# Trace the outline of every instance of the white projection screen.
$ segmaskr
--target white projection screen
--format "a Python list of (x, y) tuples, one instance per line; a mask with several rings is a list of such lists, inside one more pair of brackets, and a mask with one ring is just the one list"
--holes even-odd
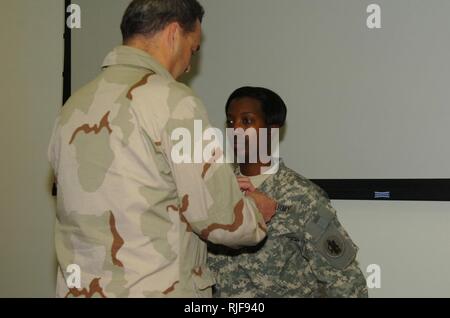
[[(204, 38), (201, 53), (195, 61), (194, 72), (184, 79), (204, 101), (213, 124), (222, 129), (224, 125), (224, 104), (231, 92), (241, 86), (264, 86), (277, 92), (286, 102), (288, 109), (287, 125), (283, 133), (280, 153), (290, 167), (321, 185), (333, 199), (450, 200), (450, 18), (450, 0), (441, 0), (200, 0), (206, 11), (203, 27)], [(72, 91), (94, 77), (104, 56), (114, 46), (120, 44), (120, 18), (129, 0), (83, 0), (71, 2), (81, 5), (83, 24), (81, 29), (71, 29), (70, 70)], [(370, 4), (377, 4), (380, 9), (381, 28), (370, 29), (366, 21), (373, 22), (373, 11), (366, 12)]]

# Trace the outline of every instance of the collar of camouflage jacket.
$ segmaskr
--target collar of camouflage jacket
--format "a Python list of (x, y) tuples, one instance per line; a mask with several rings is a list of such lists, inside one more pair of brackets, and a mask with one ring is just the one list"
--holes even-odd
[[(280, 172), (283, 172), (286, 168), (284, 161), (282, 158), (278, 158), (278, 167), (277, 172), (270, 175), (258, 188), (258, 190), (263, 191), (263, 189), (266, 190), (267, 186), (265, 185), (273, 183), (271, 182), (273, 181), (277, 181), (280, 175)], [(237, 175), (241, 175), (239, 165), (236, 165), (234, 169), (234, 173)]]
[(274, 173), (268, 178), (260, 185), (259, 190), (264, 192), (268, 191), (274, 183), (276, 184), (286, 168), (284, 162), (282, 158), (278, 158), (279, 162), (278, 163), (278, 168), (276, 172), (277, 173)]
[(291, 187), (287, 186), (285, 181), (288, 171), (282, 159), (280, 157), (278, 171), (265, 180), (258, 188), (258, 190), (267, 195), (273, 199), (277, 201), (277, 212), (285, 212), (290, 208), (291, 202), (288, 201), (288, 196), (285, 195), (290, 191), (291, 191)]
[(173, 80), (172, 75), (155, 59), (150, 55), (142, 50), (127, 46), (118, 46), (112, 51), (107, 55), (102, 65), (102, 68), (106, 68), (110, 66), (117, 65), (125, 65), (144, 68), (152, 71), (165, 78)]

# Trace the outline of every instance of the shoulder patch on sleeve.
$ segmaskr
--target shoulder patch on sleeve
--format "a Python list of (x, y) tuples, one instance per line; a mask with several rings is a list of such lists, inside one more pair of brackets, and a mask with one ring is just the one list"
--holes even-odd
[(324, 206), (319, 209), (317, 214), (311, 218), (311, 219), (306, 225), (306, 231), (312, 238), (312, 242), (317, 252), (323, 256), (327, 260), (329, 264), (338, 269), (343, 269), (350, 265), (356, 256), (357, 250), (352, 241), (341, 233), (334, 222), (335, 217), (334, 213)]

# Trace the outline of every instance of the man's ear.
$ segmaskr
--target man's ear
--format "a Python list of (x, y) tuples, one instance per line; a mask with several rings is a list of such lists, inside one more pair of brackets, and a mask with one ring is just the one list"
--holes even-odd
[(166, 26), (165, 35), (169, 48), (173, 51), (175, 50), (178, 42), (178, 38), (180, 35), (180, 30), (181, 30), (180, 26), (177, 22), (173, 22)]

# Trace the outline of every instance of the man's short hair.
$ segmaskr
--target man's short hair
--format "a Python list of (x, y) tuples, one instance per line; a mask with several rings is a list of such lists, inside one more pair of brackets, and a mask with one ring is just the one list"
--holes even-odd
[(133, 0), (125, 11), (122, 21), (121, 26), (123, 41), (125, 43), (135, 35), (144, 35), (150, 37), (162, 30), (169, 24), (173, 22), (178, 22), (184, 31), (188, 33), (194, 31), (197, 20), (202, 21), (204, 14), (204, 10), (197, 0)]
[(284, 126), (286, 120), (287, 110), (286, 106), (284, 102), (280, 96), (274, 92), (266, 88), (258, 87), (247, 87), (249, 86), (239, 88), (232, 93), (228, 99), (226, 106), (226, 112), (228, 112), (229, 107), (232, 101), (240, 99), (245, 97), (254, 99), (260, 102), (262, 111), (265, 118), (265, 122), (268, 126), (275, 125), (280, 127)]

